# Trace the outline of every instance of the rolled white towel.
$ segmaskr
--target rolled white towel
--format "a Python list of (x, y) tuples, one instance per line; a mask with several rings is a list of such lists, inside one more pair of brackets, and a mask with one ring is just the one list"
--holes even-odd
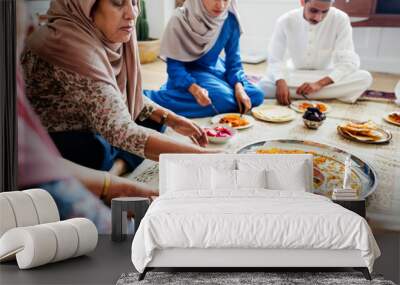
[(39, 224), (49, 223), (56, 222), (60, 220), (58, 209), (55, 202), (50, 194), (46, 191), (42, 189), (29, 189), (22, 192), (29, 195), (33, 202), (36, 209), (36, 211), (39, 220)]
[(96, 226), (90, 220), (83, 218), (76, 218), (70, 219), (65, 221), (73, 226), (76, 230), (78, 234), (78, 247), (75, 253), (74, 257), (82, 255), (87, 253), (95, 249), (97, 245), (98, 239), (98, 232)]
[(10, 203), (8, 199), (0, 194), (0, 237), (6, 232), (11, 229), (16, 227), (16, 221), (14, 213)]
[(0, 194), (2, 196), (6, 198), (9, 202), (15, 216), (16, 224), (17, 227), (23, 227), (35, 225), (39, 223), (38, 215), (33, 201), (29, 195), (21, 191), (14, 191), (10, 192), (4, 192)]
[(20, 269), (27, 269), (43, 265), (47, 263), (59, 261), (86, 254), (95, 249), (98, 239), (98, 235), (96, 227), (90, 220), (82, 218), (77, 218), (68, 220), (46, 224), (24, 227), (13, 228), (5, 233), (0, 239), (0, 261), (9, 260), (16, 257), (18, 265)]
[(20, 269), (27, 269), (45, 264), (51, 262), (55, 255), (57, 250), (57, 242), (56, 237), (52, 230), (41, 225), (35, 225), (37, 226), (21, 227), (12, 229), (6, 232), (0, 239), (0, 261), (13, 259), (13, 257), (16, 257), (18, 265)]
[(54, 234), (56, 236), (57, 246), (56, 252), (51, 262), (56, 262), (70, 258), (74, 256), (78, 248), (78, 234), (74, 228), (72, 228), (71, 224), (65, 221), (61, 221), (63, 222), (58, 222), (43, 224), (43, 227), (49, 228)]

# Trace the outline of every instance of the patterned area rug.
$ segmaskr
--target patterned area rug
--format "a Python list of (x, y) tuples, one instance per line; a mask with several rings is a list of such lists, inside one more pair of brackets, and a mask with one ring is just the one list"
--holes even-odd
[(385, 102), (392, 102), (396, 101), (396, 96), (394, 92), (385, 92), (370, 90), (368, 90), (364, 92), (365, 93), (361, 96), (360, 100), (370, 101)]
[[(310, 130), (305, 128), (300, 114), (296, 114), (296, 119), (288, 123), (279, 124), (257, 121), (253, 127), (240, 131), (237, 136), (225, 145), (210, 145), (209, 148), (220, 148), (229, 153), (234, 153), (241, 148), (256, 141), (278, 139), (288, 139), (312, 141), (330, 145), (347, 151), (370, 163), (378, 171), (378, 189), (368, 199), (367, 215), (370, 222), (374, 227), (383, 229), (400, 231), (400, 127), (385, 122), (382, 117), (389, 112), (398, 111), (399, 107), (394, 104), (368, 101), (359, 101), (355, 104), (346, 104), (336, 101), (326, 101), (332, 107), (332, 111), (328, 113), (326, 122), (317, 130)], [(357, 120), (361, 121), (372, 120), (392, 133), (393, 139), (389, 144), (381, 145), (369, 145), (350, 141), (340, 136), (337, 132), (336, 127), (346, 120)], [(158, 188), (158, 164), (151, 161), (146, 160), (129, 177), (135, 180), (142, 182), (154, 188)], [(168, 128), (166, 134), (178, 140), (191, 142)], [(194, 119), (200, 126), (206, 126), (210, 124), (210, 118)], [(265, 104), (275, 104), (275, 100), (266, 100)]]
[(377, 285), (396, 285), (393, 282), (385, 280), (380, 276), (373, 276), (373, 280), (369, 281), (364, 278), (361, 273), (356, 272), (320, 273), (311, 273), (307, 272), (303, 273), (285, 272), (276, 273), (270, 272), (265, 273), (261, 272), (247, 272), (243, 273), (239, 272), (235, 273), (229, 272), (224, 273), (188, 272), (179, 272), (175, 273), (161, 272), (148, 272), (144, 280), (138, 282), (138, 273), (123, 274), (116, 283), (118, 285), (132, 285), (136, 284), (140, 285), (151, 284), (164, 285), (162, 284), (175, 285), (197, 284), (230, 285), (262, 284), (271, 285), (289, 285), (308, 284), (341, 285), (356, 285), (360, 284)]

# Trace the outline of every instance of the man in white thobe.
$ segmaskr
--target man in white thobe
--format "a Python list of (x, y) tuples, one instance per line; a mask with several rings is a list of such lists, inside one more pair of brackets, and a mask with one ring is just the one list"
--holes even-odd
[(354, 49), (350, 19), (347, 14), (332, 6), (334, 0), (302, 0), (303, 7), (286, 13), (278, 19), (270, 44), (269, 50), (267, 75), (260, 82), (258, 86), (264, 90), (266, 98), (276, 98), (281, 105), (289, 105), (292, 98), (327, 99), (338, 99), (343, 102), (354, 103), (372, 83), (372, 77), (370, 73), (359, 69), (360, 65), (360, 60)]

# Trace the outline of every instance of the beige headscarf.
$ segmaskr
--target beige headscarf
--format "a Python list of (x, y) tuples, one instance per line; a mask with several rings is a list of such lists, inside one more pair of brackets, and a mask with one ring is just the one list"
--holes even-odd
[(186, 0), (184, 4), (181, 8), (177, 8), (171, 18), (164, 32), (161, 47), (161, 56), (164, 58), (170, 58), (184, 62), (188, 62), (196, 60), (208, 52), (214, 45), (217, 40), (221, 30), (229, 12), (233, 13), (237, 19), (242, 33), (242, 30), (236, 0), (232, 0), (227, 11), (218, 17), (214, 17), (209, 14), (203, 4), (203, 0)]
[(50, 63), (87, 77), (108, 83), (124, 96), (126, 104), (133, 119), (137, 118), (143, 108), (142, 87), (140, 64), (136, 39), (136, 31), (133, 32), (129, 42), (122, 44), (110, 43), (95, 26), (90, 15), (93, 6), (97, 0), (52, 0), (47, 14), (49, 18), (48, 24), (40, 28), (30, 36), (26, 46), (39, 56)]

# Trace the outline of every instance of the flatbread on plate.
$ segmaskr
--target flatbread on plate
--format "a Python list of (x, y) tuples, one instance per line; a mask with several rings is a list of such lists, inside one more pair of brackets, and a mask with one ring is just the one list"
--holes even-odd
[(252, 111), (253, 116), (258, 119), (270, 122), (287, 122), (292, 120), (296, 117), (294, 111), (285, 107), (273, 105), (261, 105), (261, 106), (253, 108)]

